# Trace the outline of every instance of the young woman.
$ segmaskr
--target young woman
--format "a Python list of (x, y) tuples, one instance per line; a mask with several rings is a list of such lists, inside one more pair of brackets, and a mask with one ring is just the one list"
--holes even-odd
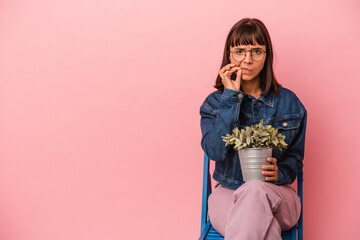
[[(217, 183), (208, 200), (208, 214), (213, 227), (228, 240), (244, 240), (281, 239), (281, 232), (292, 228), (297, 222), (300, 216), (301, 205), (300, 200), (295, 190), (290, 185), (296, 178), (303, 165), (305, 135), (307, 119), (307, 111), (294, 92), (281, 86), (275, 78), (273, 71), (273, 53), (271, 41), (268, 31), (263, 22), (257, 19), (245, 18), (236, 23), (230, 31), (227, 37), (221, 67), (214, 86), (217, 90), (209, 94), (200, 107), (202, 139), (201, 146), (210, 159), (216, 162), (213, 177)], [(226, 147), (221, 137), (231, 133), (234, 127), (243, 128), (257, 123), (264, 118), (264, 125), (271, 125), (286, 137), (287, 148), (280, 151), (274, 148), (272, 157), (267, 160), (273, 164), (268, 166), (263, 165), (263, 173), (266, 177), (266, 181), (243, 181), (238, 153), (230, 146)]]

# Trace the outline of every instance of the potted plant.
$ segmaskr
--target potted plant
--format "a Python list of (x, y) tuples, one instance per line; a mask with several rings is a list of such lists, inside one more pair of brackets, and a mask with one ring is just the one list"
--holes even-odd
[(276, 129), (270, 125), (263, 126), (263, 119), (261, 119), (259, 123), (244, 128), (240, 130), (237, 127), (233, 129), (232, 134), (227, 134), (226, 136), (222, 136), (223, 140), (227, 144), (224, 146), (233, 145), (233, 148), (238, 151), (242, 173), (244, 181), (256, 180), (261, 181), (265, 181), (266, 176), (262, 175), (262, 165), (272, 165), (267, 160), (268, 157), (272, 157), (272, 149), (275, 148), (279, 149), (280, 151), (288, 145), (285, 141), (285, 136), (279, 133), (278, 135), (278, 129)]

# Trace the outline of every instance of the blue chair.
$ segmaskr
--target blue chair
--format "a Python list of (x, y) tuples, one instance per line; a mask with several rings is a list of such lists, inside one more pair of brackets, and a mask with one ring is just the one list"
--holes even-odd
[[(207, 214), (208, 208), (207, 202), (208, 198), (211, 193), (211, 176), (209, 172), (209, 160), (208, 156), (204, 153), (204, 163), (203, 180), (202, 203), (201, 226), (201, 234), (199, 240), (224, 240), (224, 237), (217, 232), (212, 226)], [(301, 209), (301, 214), (298, 223), (291, 229), (282, 233), (282, 240), (303, 240), (303, 207)], [(301, 201), (301, 205), (303, 206), (303, 173), (302, 170), (298, 173), (297, 181), (298, 187), (297, 191)]]

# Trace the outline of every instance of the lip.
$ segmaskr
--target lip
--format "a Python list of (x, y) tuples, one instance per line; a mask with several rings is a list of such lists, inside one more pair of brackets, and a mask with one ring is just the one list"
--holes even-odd
[(249, 73), (252, 71), (246, 68), (241, 68), (241, 71), (244, 73)]

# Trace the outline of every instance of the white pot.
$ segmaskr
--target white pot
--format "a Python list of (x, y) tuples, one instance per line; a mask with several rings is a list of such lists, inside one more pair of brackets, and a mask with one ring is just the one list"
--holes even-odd
[(244, 148), (246, 149), (242, 149), (238, 150), (243, 179), (246, 183), (246, 181), (251, 181), (255, 180), (260, 181), (265, 181), (266, 176), (262, 175), (262, 165), (272, 165), (272, 163), (268, 161), (267, 160), (268, 157), (272, 157), (272, 148)]

